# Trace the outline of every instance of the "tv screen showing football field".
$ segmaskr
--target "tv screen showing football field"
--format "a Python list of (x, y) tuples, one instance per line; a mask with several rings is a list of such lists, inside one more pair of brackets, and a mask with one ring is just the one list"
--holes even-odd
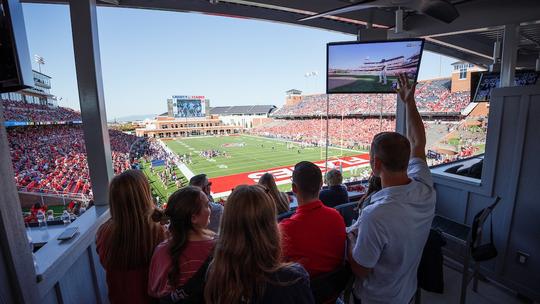
[(327, 93), (394, 93), (397, 86), (398, 74), (405, 73), (412, 84), (416, 81), (420, 64), (424, 41), (420, 39), (407, 39), (409, 40), (368, 42), (348, 42), (328, 43), (327, 48)]
[(173, 97), (174, 103), (173, 110), (174, 108), (174, 116), (178, 118), (204, 117), (206, 115), (205, 106), (205, 99), (198, 99), (187, 97), (177, 97)]

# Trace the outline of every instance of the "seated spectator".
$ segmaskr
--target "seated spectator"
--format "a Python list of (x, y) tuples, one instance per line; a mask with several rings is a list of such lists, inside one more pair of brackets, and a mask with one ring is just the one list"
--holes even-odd
[(200, 267), (204, 265), (214, 246), (214, 239), (215, 233), (207, 229), (210, 218), (210, 210), (208, 197), (197, 187), (189, 186), (178, 190), (170, 196), (165, 211), (155, 211), (153, 218), (157, 222), (169, 221), (169, 230), (171, 238), (158, 245), (153, 255), (149, 272), (148, 294), (156, 298), (172, 300), (179, 299), (183, 286), (193, 278), (191, 285), (195, 287), (189, 292), (190, 300), (194, 300), (198, 296), (201, 301), (204, 281), (202, 276), (193, 277)]
[(48, 206), (40, 202), (37, 203), (35, 203), (30, 209), (30, 214), (25, 217), (24, 219), (25, 223), (37, 222), (38, 221), (38, 217), (37, 216), (39, 211), (40, 211), (44, 214), (46, 214)]
[(343, 178), (341, 171), (334, 169), (330, 169), (326, 174), (326, 182), (328, 186), (327, 188), (322, 190), (319, 194), (319, 199), (327, 206), (332, 208), (339, 205), (344, 204), (349, 202), (348, 192), (346, 186), (342, 184)]
[(414, 100), (415, 85), (411, 85), (402, 74), (399, 79), (399, 95), (405, 104), (408, 139), (397, 132), (386, 132), (376, 135), (373, 140), (370, 152), (370, 164), (374, 175), (380, 177), (382, 189), (371, 197), (371, 205), (365, 207), (359, 217), (357, 229), (348, 234), (349, 245), (348, 258), (356, 277), (353, 293), (357, 303), (410, 303), (417, 288), (417, 270), (430, 229), (434, 214), (436, 194), (430, 172), (426, 162), (425, 149), (426, 140), (424, 126)]
[(279, 191), (275, 182), (273, 175), (269, 173), (264, 173), (266, 174), (262, 175), (258, 182), (258, 184), (265, 187), (270, 192), (268, 192), (274, 201), (276, 206), (277, 214), (280, 214), (289, 211), (290, 207), (289, 206), (289, 198), (287, 194)]
[(151, 216), (154, 207), (149, 184), (145, 176), (140, 171), (128, 170), (114, 177), (109, 186), (109, 198), (111, 218), (99, 228), (96, 239), (98, 256), (106, 272), (109, 301), (113, 303), (149, 303), (154, 300), (147, 294), (148, 278), (148, 271), (153, 252), (157, 245), (164, 240), (165, 232), (161, 225), (152, 221)]
[(220, 228), (220, 236), (217, 242), (213, 261), (209, 267), (204, 294), (206, 302), (216, 304), (227, 303), (315, 303), (309, 285), (309, 277), (303, 267), (298, 264), (283, 264), (281, 258), (280, 235), (276, 219), (276, 209), (273, 200), (260, 185), (249, 186), (243, 185), (235, 188), (228, 198)]
[(47, 219), (45, 220), (50, 221), (54, 221), (54, 214), (53, 210), (49, 210), (51, 209), (47, 210), (46, 215), (47, 213)]
[(211, 194), (211, 183), (207, 178), (206, 174), (199, 174), (194, 176), (190, 179), (189, 184), (191, 186), (199, 187), (207, 196), (209, 200), (209, 205), (211, 209), (211, 213), (210, 222), (207, 228), (211, 230), (217, 234), (219, 227), (221, 218), (223, 211), (223, 207), (220, 203), (215, 203)]
[(282, 241), (284, 256), (287, 261), (293, 261), (302, 264), (311, 277), (330, 272), (342, 265), (344, 259), (346, 238), (344, 220), (335, 209), (327, 207), (318, 199), (320, 189), (322, 185), (322, 173), (318, 166), (310, 162), (304, 161), (297, 164), (294, 168), (292, 179), (292, 189), (298, 199), (298, 207), (294, 215), (280, 222), (280, 228), (283, 236)]

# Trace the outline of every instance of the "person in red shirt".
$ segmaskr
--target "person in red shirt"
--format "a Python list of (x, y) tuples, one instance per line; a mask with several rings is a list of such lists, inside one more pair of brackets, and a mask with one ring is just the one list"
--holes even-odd
[(109, 303), (151, 303), (156, 301), (147, 294), (148, 278), (148, 272), (151, 258), (155, 248), (165, 238), (165, 231), (159, 223), (154, 223), (151, 218), (154, 207), (149, 184), (144, 174), (136, 170), (128, 170), (113, 178), (109, 186), (110, 219), (99, 227), (96, 238), (97, 252), (106, 273), (106, 279), (108, 287)]
[(296, 196), (299, 206), (293, 216), (280, 222), (280, 228), (282, 235), (282, 241), (283, 253), (286, 260), (300, 263), (308, 272), (312, 278), (321, 274), (333, 271), (342, 265), (344, 261), (346, 238), (345, 226), (343, 218), (335, 209), (327, 207), (318, 199), (320, 190), (322, 186), (322, 174), (320, 168), (311, 162), (304, 161), (295, 165), (292, 178), (292, 189)]
[[(177, 289), (187, 283), (205, 262), (213, 248), (215, 233), (207, 229), (210, 219), (211, 210), (208, 197), (197, 187), (189, 186), (178, 190), (170, 196), (165, 212), (154, 212), (154, 221), (161, 222), (165, 219), (169, 219), (169, 230), (171, 237), (163, 242), (156, 248), (150, 264), (148, 286), (148, 294), (153, 297), (174, 299), (178, 297)], [(203, 288), (202, 283), (198, 287), (198, 296), (202, 297)]]

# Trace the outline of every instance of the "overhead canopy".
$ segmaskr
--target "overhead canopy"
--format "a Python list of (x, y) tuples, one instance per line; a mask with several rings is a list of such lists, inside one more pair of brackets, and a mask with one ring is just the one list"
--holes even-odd
[[(421, 37), (426, 39), (426, 50), (461, 59), (482, 66), (487, 66), (492, 63), (493, 45), (496, 40), (502, 38), (505, 25), (520, 25), (520, 40), (516, 67), (533, 67), (540, 51), (540, 0), (446, 0), (454, 5), (459, 15), (453, 22), (447, 23), (421, 13), (411, 8), (413, 2), (428, 2), (417, 0), (308, 0), (303, 1), (287, 0), (154, 0), (100, 0), (97, 5), (186, 12), (195, 12), (218, 15), (266, 20), (307, 26), (356, 35), (361, 28), (365, 28), (368, 23), (374, 27), (391, 30), (395, 25), (395, 11), (399, 5), (404, 10), (403, 33), (389, 35), (393, 37)], [(359, 3), (363, 3), (376, 5), (380, 3), (393, 6), (376, 7), (303, 21), (299, 19)], [(22, 0), (22, 2), (37, 3), (67, 3), (67, 0)]]

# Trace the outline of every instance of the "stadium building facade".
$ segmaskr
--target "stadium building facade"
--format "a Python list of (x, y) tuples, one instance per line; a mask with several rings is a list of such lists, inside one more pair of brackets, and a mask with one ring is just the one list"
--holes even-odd
[(51, 77), (43, 73), (33, 70), (34, 86), (17, 92), (3, 93), (0, 95), (2, 100), (19, 101), (24, 102), (28, 104), (32, 104), (41, 105), (52, 107), (56, 107), (58, 106), (56, 97), (50, 93), (51, 85)]
[(181, 137), (200, 136), (225, 135), (237, 134), (242, 132), (243, 128), (236, 126), (228, 126), (223, 124), (220, 119), (215, 116), (200, 118), (182, 118), (182, 119), (166, 116), (159, 116), (154, 120), (147, 122), (144, 128), (137, 128), (135, 131), (137, 137), (149, 137), (154, 138), (169, 139)]
[(167, 139), (182, 137), (199, 136), (228, 135), (242, 133), (244, 126), (234, 124), (228, 125), (224, 124), (218, 115), (212, 115), (209, 105), (209, 100), (204, 96), (175, 95), (171, 98), (167, 99), (167, 112), (158, 116), (153, 120), (145, 122), (144, 128), (138, 128), (135, 130), (137, 137), (145, 137)]
[(277, 107), (273, 105), (250, 105), (246, 106), (226, 106), (214, 107), (210, 109), (210, 114), (218, 116), (219, 118), (224, 124), (234, 126), (240, 126), (244, 128), (251, 128), (259, 122), (268, 118), (270, 114), (277, 110)]
[(473, 91), (477, 88), (471, 88), (471, 73), (483, 70), (477, 66), (473, 64), (462, 61), (458, 61), (451, 64), (453, 68), (452, 71), (451, 82), (452, 86), (451, 87), (451, 92), (465, 91), (469, 91), (473, 90)]

